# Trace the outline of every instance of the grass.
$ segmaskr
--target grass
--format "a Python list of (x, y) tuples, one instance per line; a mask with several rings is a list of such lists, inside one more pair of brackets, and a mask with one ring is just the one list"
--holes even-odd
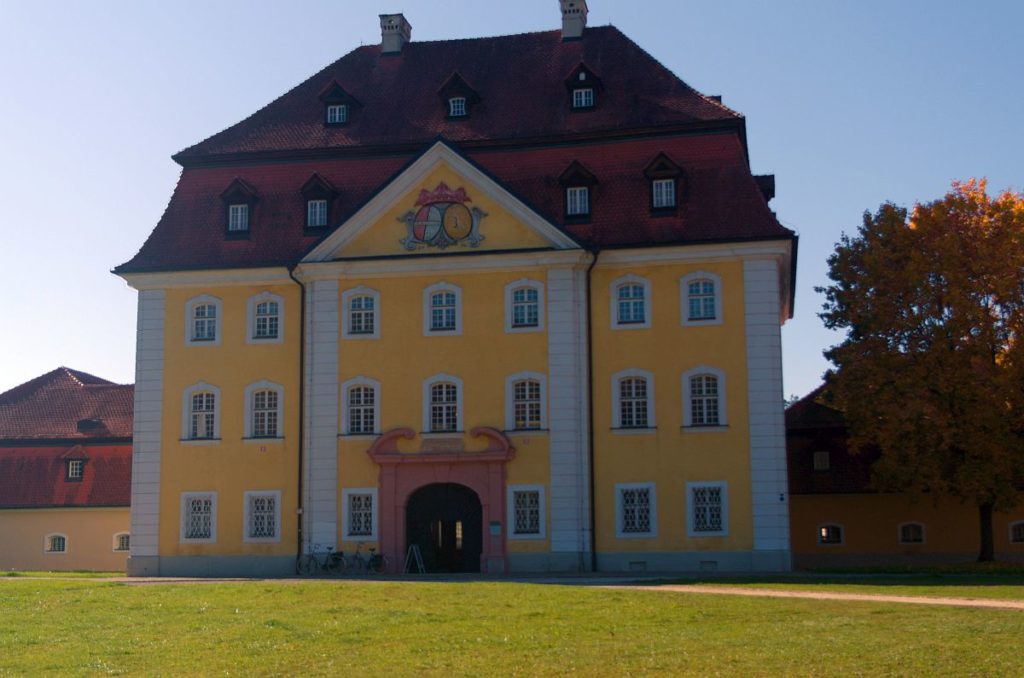
[(339, 671), (396, 675), (679, 674), (697, 675), (746, 673), (755, 675), (922, 674), (1024, 675), (1024, 656), (1017, 650), (1024, 626), (1022, 612), (857, 602), (743, 598), (568, 586), (498, 583), (267, 582), (129, 585), (99, 580), (14, 580), (0, 581), (0, 675), (161, 673), (166, 674), (335, 674)]
[(124, 577), (124, 572), (105, 572), (78, 570), (76, 571), (32, 571), (0, 570), (0, 577), (20, 577), (43, 578), (53, 578), (64, 579), (73, 578), (98, 579), (120, 577)]

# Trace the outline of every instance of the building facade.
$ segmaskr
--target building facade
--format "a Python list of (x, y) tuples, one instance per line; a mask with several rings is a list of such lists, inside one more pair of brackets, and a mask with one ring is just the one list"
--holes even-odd
[(129, 513), (132, 448), (132, 385), (118, 385), (83, 372), (62, 367), (0, 394), (0, 545), (0, 570), (64, 571), (75, 570), (124, 571), (130, 546)]
[(403, 15), (382, 15), (382, 44), (357, 48), (248, 119), (174, 156), (184, 171), (166, 212), (139, 254), (115, 271), (139, 292), (131, 574), (291, 572), (297, 552), (380, 549), (396, 572), (415, 549), (433, 571), (780, 570), (790, 567), (779, 326), (790, 314), (796, 240), (767, 207), (775, 182), (750, 173), (743, 117), (686, 85), (613, 27), (586, 28), (586, 2), (562, 2), (563, 31), (441, 42), (415, 42)]

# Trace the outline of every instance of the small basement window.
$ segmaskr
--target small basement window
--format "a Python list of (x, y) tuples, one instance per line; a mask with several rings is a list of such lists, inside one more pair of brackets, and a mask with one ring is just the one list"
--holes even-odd
[(917, 523), (907, 523), (900, 526), (899, 538), (900, 544), (919, 544), (924, 543), (924, 525)]

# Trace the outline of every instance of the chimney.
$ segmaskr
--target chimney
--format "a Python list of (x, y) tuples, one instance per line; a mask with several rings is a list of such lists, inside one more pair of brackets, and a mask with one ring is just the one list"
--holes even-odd
[(563, 41), (581, 39), (587, 22), (588, 9), (586, 0), (560, 0), (560, 4), (562, 16), (562, 35)]
[(379, 14), (382, 34), (381, 54), (400, 54), (404, 45), (411, 40), (411, 32), (412, 28), (402, 13), (396, 14)]

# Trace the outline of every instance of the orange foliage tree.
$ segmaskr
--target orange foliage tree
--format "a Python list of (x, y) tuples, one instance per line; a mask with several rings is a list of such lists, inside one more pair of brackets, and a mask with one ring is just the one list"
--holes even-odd
[(827, 297), (820, 316), (828, 328), (846, 331), (845, 341), (824, 352), (836, 369), (829, 375), (830, 391), (847, 418), (852, 450), (876, 445), (882, 453), (873, 470), (877, 489), (960, 498), (977, 506), (981, 530), (979, 561), (994, 560), (992, 513), (1011, 509), (1020, 503), (1024, 468), (1024, 194), (1007, 192), (993, 198), (987, 194), (985, 180), (956, 183), (944, 198), (907, 209), (884, 203), (875, 215), (867, 213), (855, 238), (844, 234), (829, 260), (830, 285), (816, 289)]

